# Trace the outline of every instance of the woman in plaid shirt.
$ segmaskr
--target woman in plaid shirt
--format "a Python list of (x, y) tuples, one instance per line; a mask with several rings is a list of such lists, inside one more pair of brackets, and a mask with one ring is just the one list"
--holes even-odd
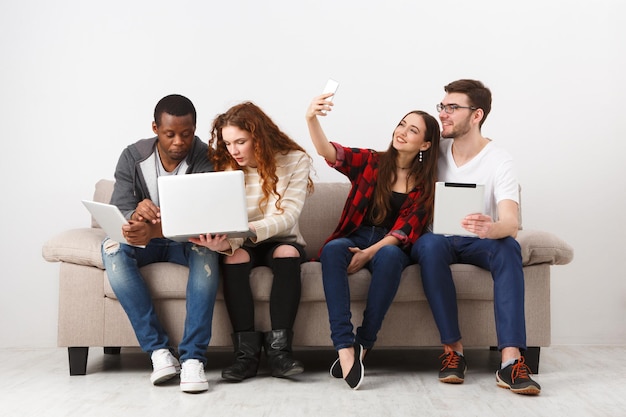
[[(317, 117), (326, 116), (332, 109), (331, 94), (323, 94), (312, 101), (306, 113), (306, 118), (311, 138), (318, 154), (325, 158), (329, 165), (348, 177), (352, 185), (339, 224), (322, 249), (320, 259), (322, 264), (324, 289), (328, 310), (333, 344), (338, 353), (338, 358), (331, 366), (331, 375), (345, 380), (351, 388), (358, 389), (363, 379), (364, 371), (362, 360), (366, 352), (373, 347), (385, 315), (398, 289), (402, 271), (411, 262), (407, 252), (431, 221), (440, 133), (439, 125), (436, 119), (423, 111), (412, 111), (403, 117), (393, 131), (392, 140), (386, 152), (378, 152), (368, 149), (344, 147), (328, 140)], [(371, 271), (371, 280), (363, 322), (354, 335), (351, 319), (348, 275), (365, 267)]]

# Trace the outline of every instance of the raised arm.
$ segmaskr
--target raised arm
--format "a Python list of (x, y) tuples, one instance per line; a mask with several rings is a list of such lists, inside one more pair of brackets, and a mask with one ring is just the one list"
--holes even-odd
[(328, 140), (324, 132), (318, 119), (318, 116), (326, 116), (328, 112), (332, 110), (333, 103), (327, 99), (333, 95), (331, 94), (323, 94), (313, 99), (306, 113), (306, 120), (312, 142), (316, 149), (317, 153), (328, 161), (329, 163), (334, 164), (336, 160), (336, 149)]

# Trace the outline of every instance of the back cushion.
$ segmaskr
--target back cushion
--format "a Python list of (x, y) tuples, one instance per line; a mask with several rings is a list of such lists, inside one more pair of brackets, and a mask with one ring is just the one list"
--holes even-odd
[(322, 245), (335, 229), (337, 225), (348, 194), (350, 189), (350, 183), (332, 182), (320, 183), (316, 183), (314, 192), (307, 197), (303, 210), (301, 214), (299, 224), (300, 230), (307, 244), (306, 249), (308, 259), (317, 258)]

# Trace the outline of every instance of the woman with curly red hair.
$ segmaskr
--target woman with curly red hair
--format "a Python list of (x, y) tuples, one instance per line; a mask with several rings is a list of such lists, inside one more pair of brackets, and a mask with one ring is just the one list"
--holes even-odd
[[(287, 135), (257, 106), (250, 102), (244, 102), (217, 116), (213, 123), (209, 145), (209, 156), (217, 171), (238, 169), (244, 172), (248, 208), (249, 226), (256, 236), (247, 238), (229, 238), (225, 236), (201, 236), (193, 242), (222, 253), (222, 275), (225, 301), (233, 329), (233, 341), (235, 353), (235, 363), (221, 372), (224, 379), (237, 382), (257, 375), (261, 350), (264, 345), (273, 377), (286, 377), (302, 373), (304, 369), (301, 362), (293, 358), (292, 351), (293, 326), (299, 305), (301, 289), (300, 265), (305, 259), (305, 242), (299, 230), (298, 222), (307, 194), (313, 190), (313, 183), (310, 177), (311, 158), (306, 151)], [(269, 266), (274, 274), (270, 298), (271, 331), (263, 333), (255, 330), (254, 305), (250, 283), (251, 268), (261, 265)]]

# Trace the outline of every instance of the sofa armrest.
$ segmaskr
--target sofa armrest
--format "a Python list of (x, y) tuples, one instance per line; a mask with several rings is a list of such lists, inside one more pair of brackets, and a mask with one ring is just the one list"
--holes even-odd
[(564, 241), (553, 234), (547, 232), (535, 230), (519, 230), (517, 239), (520, 244), (522, 253), (522, 261), (524, 266), (547, 263), (553, 265), (564, 265), (570, 263), (573, 258), (574, 252), (572, 247)]
[(42, 250), (42, 255), (45, 260), (51, 262), (64, 262), (81, 265), (92, 266), (102, 269), (104, 269), (101, 252), (101, 244), (107, 234), (101, 228), (79, 228), (69, 230), (61, 233), (53, 237), (44, 244)]

